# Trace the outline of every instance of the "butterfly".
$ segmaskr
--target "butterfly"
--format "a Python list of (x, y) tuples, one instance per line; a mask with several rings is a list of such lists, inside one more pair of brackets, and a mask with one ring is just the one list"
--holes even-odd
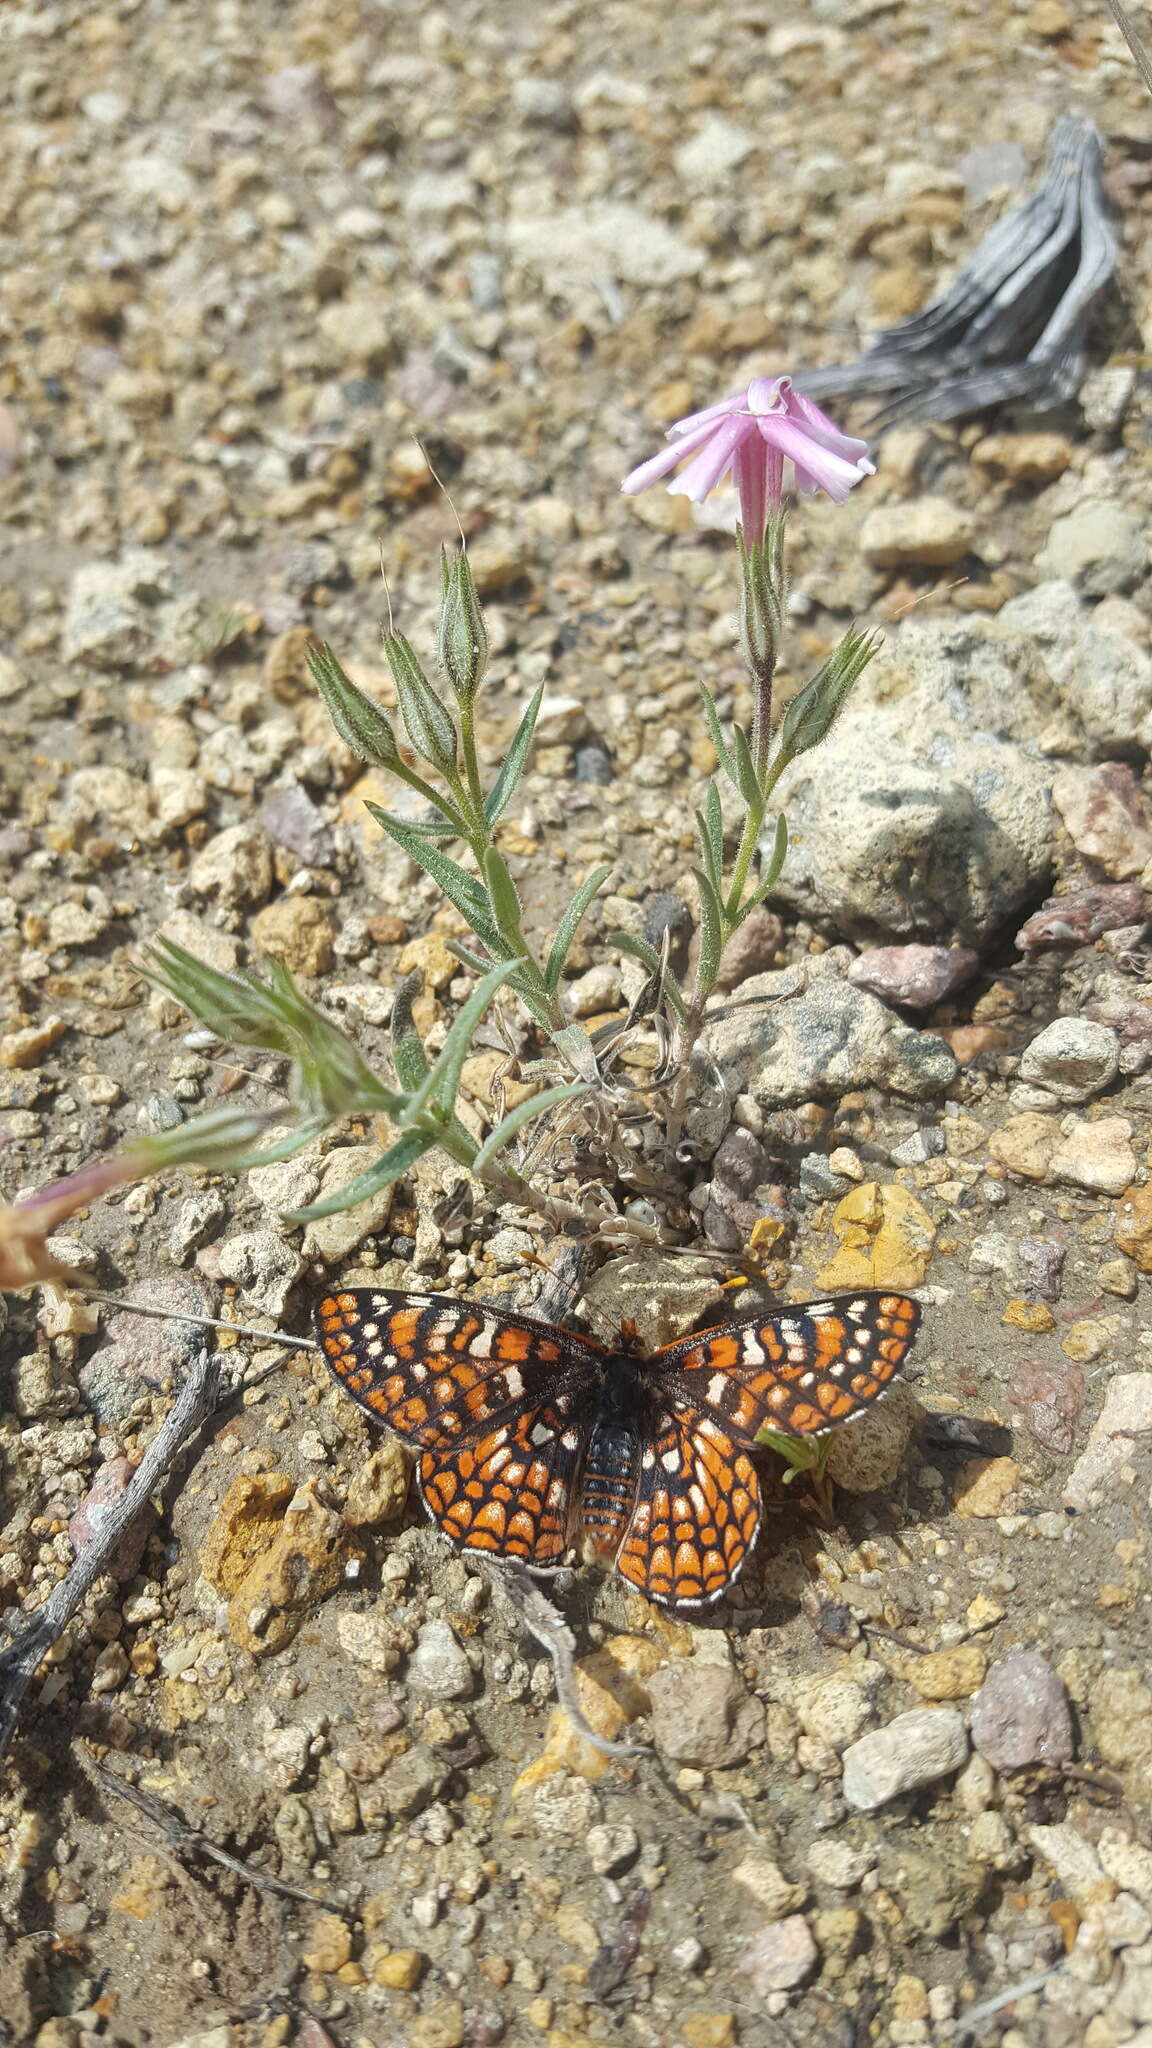
[(434, 1523), (459, 1546), (540, 1570), (558, 1567), (570, 1545), (614, 1567), (629, 1584), (662, 1606), (691, 1609), (711, 1605), (734, 1583), (755, 1541), (761, 1518), (759, 1481), (750, 1454), (764, 1427), (792, 1436), (816, 1435), (860, 1415), (885, 1391), (910, 1349), (919, 1321), (919, 1305), (902, 1294), (874, 1291), (835, 1297), (690, 1334), (646, 1357), (608, 1349), (565, 1329), (482, 1304), (395, 1290), (351, 1289), (321, 1299), (314, 1318), (324, 1357), (337, 1381), (367, 1413), (417, 1450), (420, 1495)]

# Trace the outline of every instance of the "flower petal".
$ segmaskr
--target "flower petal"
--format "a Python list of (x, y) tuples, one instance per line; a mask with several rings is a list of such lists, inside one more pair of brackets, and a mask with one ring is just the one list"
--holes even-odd
[(836, 452), (824, 446), (795, 421), (779, 417), (759, 419), (758, 428), (763, 437), (793, 462), (797, 486), (803, 492), (823, 491), (836, 503), (844, 502), (850, 491), (865, 475), (873, 473), (873, 464), (866, 462), (850, 462)]
[(635, 494), (667, 474), (696, 449), (708, 441), (714, 431), (712, 423), (706, 422), (688, 434), (668, 444), (654, 456), (628, 474), (619, 487), (624, 494)]
[(867, 461), (868, 442), (843, 434), (822, 410), (803, 394), (792, 389), (790, 379), (780, 379), (781, 385), (789, 387), (784, 394), (788, 415), (824, 447), (850, 461), (864, 463), (864, 474), (875, 474), (874, 465)]
[(722, 416), (745, 408), (746, 391), (741, 390), (710, 406), (676, 421), (668, 430), (669, 435), (679, 437), (691, 433), (703, 423), (712, 424)]
[(747, 388), (746, 400), (749, 411), (758, 416), (782, 414), (787, 411), (787, 390), (790, 386), (790, 379), (782, 378), (758, 378), (751, 380)]
[(759, 434), (746, 436), (734, 452), (733, 475), (740, 499), (740, 519), (746, 544), (758, 543), (764, 535), (768, 507), (778, 508), (782, 497), (783, 459), (778, 450), (766, 444)]
[(735, 451), (743, 441), (755, 432), (755, 422), (739, 415), (722, 422), (712, 431), (706, 443), (688, 466), (668, 488), (670, 493), (684, 495), (700, 503), (721, 479), (731, 465)]

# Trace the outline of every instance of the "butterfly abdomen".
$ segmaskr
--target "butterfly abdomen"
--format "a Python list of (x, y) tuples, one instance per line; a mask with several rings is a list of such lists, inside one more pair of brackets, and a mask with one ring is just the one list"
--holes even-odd
[(583, 1548), (600, 1557), (614, 1558), (623, 1540), (634, 1509), (639, 1473), (641, 1444), (630, 1373), (626, 1376), (610, 1375), (602, 1387), (600, 1404), (589, 1435), (581, 1483), (580, 1533)]

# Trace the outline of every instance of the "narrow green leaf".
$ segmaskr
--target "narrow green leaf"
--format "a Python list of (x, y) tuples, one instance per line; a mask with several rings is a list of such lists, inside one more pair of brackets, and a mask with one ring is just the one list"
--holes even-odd
[(639, 936), (618, 929), (606, 934), (605, 944), (630, 957), (636, 958), (651, 971), (659, 971), (662, 964), (661, 954), (657, 948)]
[(726, 775), (734, 787), (739, 787), (735, 765), (730, 747), (723, 734), (713, 696), (706, 686), (701, 685), (701, 694), (705, 719), (718, 760)]
[(721, 800), (719, 790), (715, 782), (710, 780), (705, 801), (705, 816), (712, 853), (712, 862), (716, 875), (718, 888), (723, 872), (724, 842), (724, 826)]
[(518, 936), (522, 913), (522, 906), (508, 866), (498, 848), (490, 846), (484, 850), (483, 872), (494, 922), (508, 940)]
[(491, 828), (503, 814), (518, 785), (532, 741), (535, 727), (546, 686), (542, 683), (534, 694), (521, 718), (510, 744), (496, 782), (485, 801), (484, 810), (487, 824)]
[(492, 919), (487, 895), (481, 882), (465, 870), (441, 849), (413, 835), (407, 821), (401, 820), (368, 801), (366, 806), (390, 837), (433, 879), (468, 922), (477, 938), (498, 957), (506, 955), (508, 950)]
[(700, 943), (698, 973), (701, 987), (711, 988), (719, 964), (723, 943), (724, 924), (722, 908), (718, 896), (706, 874), (699, 868), (693, 870), (700, 901)]
[(544, 968), (544, 982), (550, 993), (556, 993), (565, 961), (580, 923), (593, 900), (612, 873), (611, 867), (605, 866), (595, 870), (580, 887), (558, 925)]
[(722, 886), (722, 872), (717, 856), (717, 850), (711, 821), (705, 810), (696, 809), (694, 816), (702, 864), (716, 892), (720, 894)]
[(451, 776), (457, 770), (458, 742), (455, 724), (449, 711), (430, 684), (410, 644), (403, 635), (391, 633), (384, 636), (384, 649), (395, 680), (397, 699), (406, 731), (413, 748), (443, 774)]
[(471, 1171), (479, 1177), (483, 1170), (525, 1125), (543, 1115), (563, 1101), (576, 1099), (588, 1093), (587, 1083), (575, 1082), (555, 1086), (523, 1101), (505, 1117), (480, 1148), (472, 1165)]
[(748, 739), (742, 727), (735, 725), (733, 731), (733, 745), (737, 789), (750, 812), (763, 807), (763, 798)]
[(494, 995), (513, 975), (520, 962), (501, 962), (487, 974), (468, 998), (450, 1027), (440, 1051), (425, 1081), (409, 1100), (408, 1116), (415, 1116), (427, 1105), (434, 1106), (446, 1114), (453, 1109), (463, 1064), (469, 1053), (473, 1036)]
[(600, 1081), (599, 1067), (589, 1034), (580, 1023), (574, 1023), (551, 1032), (552, 1043), (558, 1052), (565, 1058), (582, 1081), (592, 1085)]
[(427, 1079), (430, 1069), (424, 1049), (413, 1022), (412, 1004), (419, 987), (419, 977), (406, 976), (396, 985), (390, 1031), (391, 1058), (398, 1079), (407, 1093), (418, 1090)]
[(774, 886), (783, 868), (787, 853), (789, 840), (786, 816), (781, 812), (776, 822), (772, 852), (761, 872), (760, 886), (766, 893)]
[(284, 1220), (294, 1224), (304, 1224), (351, 1209), (401, 1178), (438, 1140), (435, 1132), (415, 1131), (406, 1133), (368, 1170), (324, 1199), (298, 1211), (286, 1213)]
[(487, 973), (494, 963), (490, 957), (486, 957), (466, 946), (458, 939), (448, 938), (444, 941), (448, 951), (467, 968), (481, 976)]

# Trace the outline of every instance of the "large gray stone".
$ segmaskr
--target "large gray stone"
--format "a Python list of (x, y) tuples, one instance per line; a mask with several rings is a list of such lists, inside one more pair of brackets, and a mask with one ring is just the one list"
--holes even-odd
[(1132, 606), (1117, 599), (1097, 608), (1083, 604), (1070, 580), (1051, 580), (1036, 586), (1005, 604), (993, 624), (1007, 645), (1039, 650), (1066, 712), (1082, 728), (1089, 756), (1103, 759), (1131, 747), (1133, 741), (1152, 748), (1152, 659), (1137, 637), (1141, 624), (1130, 617)]
[(791, 845), (776, 895), (859, 942), (893, 938), (978, 945), (992, 937), (1044, 885), (1051, 867), (1051, 770), (1035, 742), (1059, 708), (1056, 689), (1038, 654), (996, 642), (983, 621), (910, 621), (870, 666), (827, 742), (799, 759), (780, 781), (778, 798), (788, 817)]
[(742, 985), (737, 999), (726, 999), (713, 1005), (703, 1038), (703, 1052), (718, 1067), (731, 1093), (750, 1093), (768, 1108), (872, 1085), (919, 1100), (941, 1093), (956, 1076), (956, 1060), (942, 1039), (909, 1026), (873, 996), (853, 986), (846, 978), (850, 957), (847, 948), (836, 948), (777, 972), (752, 977)]

